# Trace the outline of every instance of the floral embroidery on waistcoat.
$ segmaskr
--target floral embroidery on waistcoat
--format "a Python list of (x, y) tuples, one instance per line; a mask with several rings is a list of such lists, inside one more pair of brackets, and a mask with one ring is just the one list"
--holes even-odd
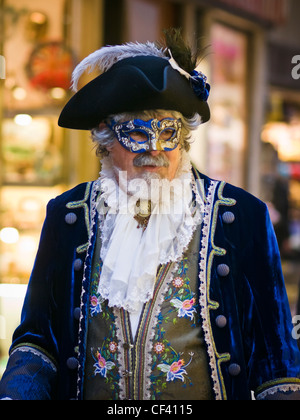
[(101, 304), (102, 304), (104, 300), (103, 299), (97, 291), (98, 287), (99, 279), (101, 272), (102, 265), (102, 261), (99, 261), (99, 263), (95, 264), (95, 268), (93, 274), (91, 284), (90, 305), (90, 316), (92, 317), (102, 312), (102, 309)]
[(94, 295), (90, 297), (90, 313), (92, 317), (95, 315), (96, 315), (102, 311), (101, 306), (101, 301), (100, 297)]
[(96, 353), (96, 356), (93, 356), (95, 360), (97, 360), (95, 364), (93, 365), (95, 368), (95, 375), (99, 374), (103, 377), (106, 378), (107, 376), (107, 371), (108, 371), (112, 370), (115, 366), (115, 363), (110, 361), (108, 361), (103, 357), (101, 353), (101, 349), (98, 349)]
[(91, 348), (91, 355), (95, 362), (93, 365), (94, 371), (94, 377), (99, 375), (104, 379), (106, 384), (112, 392), (112, 399), (118, 399), (119, 388), (118, 385), (119, 378), (118, 365), (118, 348), (119, 348), (116, 337), (116, 332), (113, 314), (109, 311), (102, 310), (100, 316), (104, 319), (111, 321), (108, 333), (103, 342), (101, 347), (96, 348), (98, 349)]
[(196, 310), (194, 306), (196, 302), (195, 298), (189, 299), (187, 299), (183, 301), (177, 298), (171, 300), (171, 304), (177, 308), (178, 310), (178, 317), (182, 318), (183, 317), (189, 317), (192, 321), (194, 317), (194, 313), (196, 313)]
[(185, 368), (188, 367), (192, 360), (192, 358), (194, 354), (193, 353), (189, 353), (191, 357), (189, 361), (186, 365), (184, 359), (180, 359), (177, 361), (175, 361), (170, 365), (166, 363), (159, 364), (157, 367), (163, 372), (167, 374), (167, 376), (166, 381), (168, 382), (176, 380), (174, 379), (179, 379), (184, 383), (185, 379), (184, 375), (188, 376), (187, 375)]
[(105, 385), (111, 394), (111, 399), (118, 399), (119, 391), (118, 382), (119, 382), (118, 359), (118, 351), (119, 347), (116, 332), (115, 317), (113, 311), (107, 306), (107, 302), (102, 298), (98, 292), (98, 285), (102, 267), (102, 262), (100, 259), (99, 262), (94, 263), (92, 276), (91, 279), (89, 309), (89, 322), (94, 324), (94, 328), (102, 322), (103, 322), (103, 329), (107, 324), (107, 329), (103, 335), (102, 343), (96, 347), (91, 347), (91, 353), (92, 359), (90, 359), (96, 363), (92, 363), (91, 376), (104, 381)]
[[(197, 313), (197, 302), (195, 297), (195, 293), (191, 291), (190, 286), (190, 279), (186, 276), (188, 268), (187, 260), (186, 256), (180, 263), (178, 268), (177, 275), (174, 279), (166, 297), (165, 296), (165, 301), (170, 301), (171, 305), (176, 309), (178, 318), (182, 318), (185, 317), (190, 318), (191, 321), (194, 321), (195, 314)], [(177, 320), (173, 318), (173, 323), (176, 324)], [(169, 312), (173, 311), (171, 308)], [(168, 317), (164, 319), (168, 320)]]
[[(192, 361), (194, 353), (189, 352), (189, 360), (186, 364), (184, 358), (184, 353), (179, 353), (173, 348), (171, 343), (166, 336), (166, 332), (164, 325), (171, 323), (176, 327), (180, 318), (188, 318), (191, 322), (191, 327), (196, 327), (197, 322), (196, 317), (198, 305), (195, 295), (191, 290), (190, 285), (190, 280), (187, 276), (188, 267), (187, 258), (185, 256), (179, 264), (169, 288), (164, 298), (165, 303), (170, 302), (170, 308), (167, 313), (163, 314), (160, 312), (157, 319), (153, 348), (151, 384), (151, 389), (152, 399), (159, 399), (159, 395), (166, 389), (169, 383), (177, 381), (181, 381), (184, 387), (193, 385), (188, 373), (188, 368)], [(155, 370), (160, 373), (154, 374)]]

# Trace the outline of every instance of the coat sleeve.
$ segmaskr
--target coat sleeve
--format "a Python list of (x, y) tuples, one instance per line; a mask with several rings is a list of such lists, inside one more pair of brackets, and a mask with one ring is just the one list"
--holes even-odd
[(247, 354), (248, 366), (248, 376), (251, 389), (255, 390), (256, 399), (284, 399), (295, 398), (300, 399), (300, 359), (297, 343), (292, 336), (293, 327), (289, 303), (282, 271), (281, 260), (276, 238), (266, 205), (260, 202), (254, 213), (255, 227), (252, 234), (248, 238), (248, 245), (245, 249), (244, 258), (244, 272), (246, 287), (244, 291), (245, 305), (243, 324), (243, 328), (245, 340), (245, 350)]
[(47, 215), (43, 227), (39, 247), (27, 291), (21, 315), (21, 323), (14, 334), (8, 363), (0, 383), (0, 399), (35, 400), (46, 400), (52, 398), (57, 374), (56, 360), (57, 356), (57, 346), (51, 320), (55, 311), (55, 304), (52, 291), (52, 282), (55, 259), (55, 255), (57, 248), (54, 226), (51, 214), (51, 208), (55, 200), (51, 200), (47, 207)]

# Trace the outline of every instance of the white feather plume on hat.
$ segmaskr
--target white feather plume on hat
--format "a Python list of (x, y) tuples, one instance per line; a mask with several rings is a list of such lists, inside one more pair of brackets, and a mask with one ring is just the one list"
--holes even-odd
[(121, 45), (111, 46), (106, 46), (99, 49), (92, 53), (80, 62), (73, 71), (72, 78), (72, 88), (76, 93), (78, 89), (78, 83), (80, 78), (84, 72), (92, 73), (96, 69), (103, 73), (110, 69), (115, 63), (126, 58), (141, 56), (155, 56), (168, 59), (167, 50), (163, 48), (158, 48), (156, 44), (149, 41), (145, 43), (132, 42)]

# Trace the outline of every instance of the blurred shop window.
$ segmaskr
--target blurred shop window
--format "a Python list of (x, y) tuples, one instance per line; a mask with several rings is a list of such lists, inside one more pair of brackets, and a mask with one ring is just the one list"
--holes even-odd
[(265, 142), (262, 144), (261, 155), (261, 199), (267, 204), (272, 222), (274, 227), (280, 249), (283, 254), (288, 250), (288, 246), (290, 223), (290, 213), (289, 190), (289, 180), (284, 174), (281, 169), (280, 161), (278, 157), (278, 153), (275, 148), (271, 143)]
[(61, 135), (61, 131), (56, 129), (56, 117), (37, 117), (33, 118), (28, 114), (18, 114), (12, 119), (4, 119), (2, 126), (2, 150), (4, 170), (4, 183), (12, 185), (14, 184), (31, 185), (54, 185), (60, 182), (62, 174), (62, 168), (63, 164), (61, 151), (63, 146), (63, 140)]
[(142, 42), (151, 41), (155, 41), (162, 38), (163, 30), (167, 28), (181, 26), (181, 22), (182, 10), (180, 2), (153, 0), (124, 0), (123, 3), (126, 11), (125, 15), (124, 32), (125, 36), (124, 41)]
[(20, 321), (21, 309), (25, 293), (37, 250), (41, 229), (45, 216), (47, 203), (66, 189), (65, 183), (68, 178), (68, 170), (72, 165), (69, 161), (63, 129), (57, 126), (59, 112), (71, 93), (70, 91), (71, 73), (76, 63), (73, 52), (68, 45), (65, 37), (69, 20), (67, 15), (66, 0), (51, 0), (51, 2), (42, 2), (38, 0), (6, 0), (0, 12), (3, 24), (0, 28), (0, 42), (6, 62), (6, 78), (0, 93), (3, 106), (0, 115), (1, 178), (0, 191), (0, 371), (6, 359), (13, 332)]
[(243, 186), (244, 182), (244, 156), (246, 144), (246, 105), (247, 63), (248, 41), (247, 37), (244, 33), (226, 26), (219, 23), (213, 23), (211, 27), (211, 73), (210, 77), (213, 88), (211, 92), (210, 101), (211, 111), (211, 121), (207, 131), (208, 145), (208, 165), (207, 170), (209, 175), (217, 179), (221, 179), (232, 183), (238, 186)]
[[(269, 199), (281, 214), (281, 223), (273, 223), (281, 246), (281, 250), (284, 257), (290, 259), (299, 260), (300, 252), (300, 105), (294, 105), (294, 110), (292, 118), (284, 118), (283, 113), (279, 120), (271, 120), (265, 124), (262, 131), (263, 149), (266, 153), (267, 150), (272, 151), (274, 157), (272, 164), (269, 168), (268, 175), (265, 173), (266, 166), (263, 167), (263, 180), (269, 179), (273, 187), (267, 186)], [(281, 224), (283, 222), (286, 226), (283, 232)], [(284, 242), (282, 243), (282, 236), (284, 232)], [(285, 204), (287, 200), (289, 204)]]

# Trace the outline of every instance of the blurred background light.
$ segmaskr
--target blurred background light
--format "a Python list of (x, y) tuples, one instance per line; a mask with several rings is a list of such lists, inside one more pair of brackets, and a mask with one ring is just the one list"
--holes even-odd
[(16, 124), (20, 126), (26, 126), (30, 125), (32, 121), (32, 117), (28, 114), (19, 114), (15, 116), (14, 120), (15, 124)]
[(57, 87), (51, 89), (50, 94), (53, 99), (61, 100), (62, 99), (66, 96), (66, 92), (63, 88)]
[(25, 89), (20, 87), (15, 87), (13, 90), (13, 96), (15, 99), (20, 101), (25, 99), (27, 97), (27, 93)]
[(23, 284), (0, 284), (0, 298), (19, 298), (23, 299), (25, 295), (27, 289), (27, 285)]
[(7, 228), (3, 228), (0, 232), (0, 240), (5, 243), (8, 244), (13, 244), (18, 242), (19, 238), (19, 233), (17, 229), (10, 227), (5, 227)]

